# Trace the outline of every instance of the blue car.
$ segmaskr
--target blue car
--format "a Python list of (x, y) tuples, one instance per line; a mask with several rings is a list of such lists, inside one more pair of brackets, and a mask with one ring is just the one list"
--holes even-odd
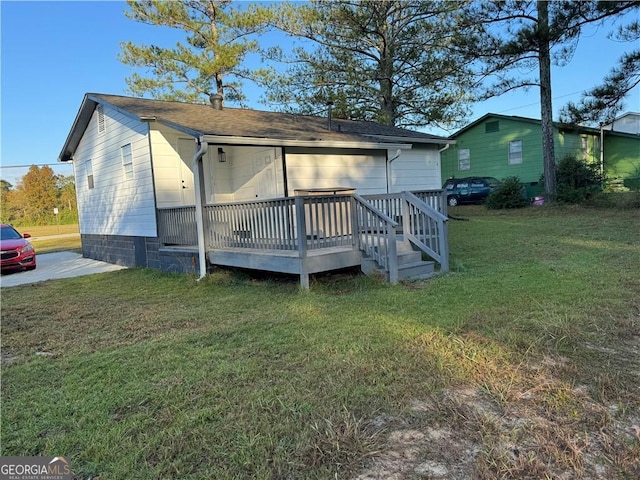
[(460, 204), (464, 204), (483, 203), (489, 194), (496, 189), (500, 185), (500, 181), (492, 177), (467, 177), (463, 178), (454, 178), (448, 179), (444, 184), (442, 189), (446, 191), (447, 197), (447, 202), (449, 206), (456, 206)]

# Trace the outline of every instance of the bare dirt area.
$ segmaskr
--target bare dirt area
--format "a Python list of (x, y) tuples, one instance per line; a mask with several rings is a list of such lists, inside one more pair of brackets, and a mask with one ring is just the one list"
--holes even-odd
[[(517, 378), (512, 376), (504, 389), (493, 391), (485, 385), (463, 385), (448, 389), (433, 397), (414, 401), (409, 410), (400, 418), (381, 416), (374, 420), (371, 428), (384, 429), (384, 447), (368, 463), (367, 467), (354, 476), (354, 480), (454, 479), (459, 480), (490, 479), (569, 479), (602, 480), (640, 478), (640, 415), (637, 409), (623, 399), (607, 403), (594, 400), (594, 385), (568, 385), (552, 373), (572, 368), (567, 359), (545, 357), (539, 365), (528, 369)], [(640, 370), (640, 337), (632, 334), (608, 355), (616, 357), (636, 375)], [(629, 389), (630, 394), (640, 398), (640, 381)]]

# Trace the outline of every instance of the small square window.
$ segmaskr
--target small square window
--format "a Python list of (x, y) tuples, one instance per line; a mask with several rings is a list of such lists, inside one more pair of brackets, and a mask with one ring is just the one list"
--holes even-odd
[(459, 170), (469, 170), (470, 168), (470, 149), (459, 149), (458, 152), (458, 166)]
[(121, 154), (122, 162), (126, 179), (132, 179), (134, 175), (133, 168), (133, 164), (131, 144), (127, 144), (121, 147)]
[(517, 165), (523, 163), (522, 148), (522, 140), (517, 140), (515, 141), (509, 141), (509, 159), (508, 161), (509, 165)]

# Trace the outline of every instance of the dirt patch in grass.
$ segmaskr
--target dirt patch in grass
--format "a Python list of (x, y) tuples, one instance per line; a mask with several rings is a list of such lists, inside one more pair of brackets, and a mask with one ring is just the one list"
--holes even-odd
[[(483, 387), (468, 384), (449, 388), (429, 398), (413, 400), (407, 413), (400, 418), (381, 416), (373, 420), (372, 424), (385, 427), (388, 432), (383, 439), (385, 446), (353, 480), (392, 479), (397, 480), (423, 478), (430, 479), (538, 479), (542, 478), (599, 480), (640, 478), (640, 415), (633, 405), (621, 402), (601, 403), (594, 400), (585, 385), (572, 386), (549, 373), (568, 368), (568, 359), (544, 357), (540, 363), (524, 374), (505, 391), (506, 396), (498, 398)], [(620, 350), (616, 353), (626, 362), (625, 352)]]

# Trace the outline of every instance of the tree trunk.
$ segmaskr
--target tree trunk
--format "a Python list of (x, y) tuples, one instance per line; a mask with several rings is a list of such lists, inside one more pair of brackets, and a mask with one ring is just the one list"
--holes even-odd
[(554, 144), (554, 133), (552, 119), (551, 73), (551, 66), (549, 32), (548, 4), (546, 0), (538, 0), (537, 4), (538, 16), (539, 65), (541, 113), (541, 125), (543, 154), (544, 176), (544, 187), (547, 198), (551, 201), (555, 201), (556, 191), (556, 174)]

